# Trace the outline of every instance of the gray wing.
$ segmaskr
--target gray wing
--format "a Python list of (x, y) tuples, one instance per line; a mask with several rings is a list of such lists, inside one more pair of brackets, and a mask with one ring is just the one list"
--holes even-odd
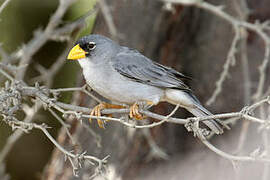
[(117, 54), (112, 60), (112, 65), (114, 69), (122, 75), (132, 80), (142, 83), (162, 88), (174, 88), (184, 90), (190, 92), (190, 88), (186, 85), (184, 83), (180, 78), (185, 79), (190, 79), (190, 78), (182, 74), (173, 69), (154, 62), (141, 54), (135, 50), (125, 49), (125, 51)]

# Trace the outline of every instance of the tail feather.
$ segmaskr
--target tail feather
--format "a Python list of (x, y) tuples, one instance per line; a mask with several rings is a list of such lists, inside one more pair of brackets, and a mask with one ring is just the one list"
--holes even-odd
[[(186, 109), (195, 116), (198, 117), (199, 117), (214, 115), (210, 112), (200, 104), (199, 100), (197, 99), (195, 95), (194, 95), (190, 92), (186, 92), (179, 90), (171, 89), (167, 89), (165, 93), (166, 93), (166, 101), (176, 105), (178, 104), (182, 107)], [(210, 119), (212, 120), (209, 120), (203, 121), (204, 124), (210, 128), (213, 132), (217, 134), (221, 134), (223, 133), (222, 124), (220, 120)]]
[[(199, 101), (196, 97), (196, 96), (191, 93), (187, 94), (192, 98), (196, 108), (188, 109), (187, 110), (197, 117), (199, 117), (213, 115), (213, 114), (201, 105)], [(213, 131), (217, 134), (221, 134), (223, 133), (223, 129), (222, 128), (219, 124), (221, 124), (220, 121), (221, 120), (215, 119), (210, 120), (203, 121), (204, 125), (205, 124)]]
[[(216, 120), (213, 119), (209, 120), (203, 121), (204, 124), (210, 128), (213, 132), (217, 134), (221, 134), (223, 133), (223, 129), (222, 128), (218, 123)], [(213, 114), (208, 111), (203, 107), (200, 104), (200, 107), (192, 108), (187, 108), (188, 111), (197, 117), (201, 117), (209, 115), (211, 115)], [(206, 110), (206, 112), (204, 111)]]

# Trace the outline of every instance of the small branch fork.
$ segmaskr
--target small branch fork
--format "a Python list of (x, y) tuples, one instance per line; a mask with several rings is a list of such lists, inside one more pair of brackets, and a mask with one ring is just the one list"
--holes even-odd
[(86, 152), (81, 153), (77, 154), (72, 153), (72, 151), (68, 151), (61, 146), (50, 134), (47, 129), (49, 129), (49, 127), (45, 124), (27, 123), (20, 121), (19, 121), (15, 118), (11, 116), (7, 116), (3, 114), (2, 114), (4, 122), (11, 126), (13, 130), (18, 129), (19, 129), (27, 133), (33, 129), (37, 129), (42, 131), (47, 137), (65, 156), (71, 163), (73, 167), (74, 175), (78, 177), (78, 169), (83, 166), (82, 163), (86, 160), (92, 164), (94, 165), (97, 164), (98, 168), (99, 169), (103, 169), (103, 167), (107, 162), (108, 156), (102, 159), (99, 159), (93, 156), (87, 155)]

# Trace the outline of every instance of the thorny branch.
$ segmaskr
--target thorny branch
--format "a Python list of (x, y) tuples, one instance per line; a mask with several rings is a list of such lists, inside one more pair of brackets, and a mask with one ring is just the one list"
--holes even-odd
[[(68, 88), (56, 89), (50, 90), (44, 87), (31, 87), (18, 82), (14, 79), (12, 79), (14, 83), (10, 87), (6, 87), (7, 90), (12, 89), (19, 95), (16, 96), (23, 96), (34, 97), (40, 101), (46, 109), (47, 108), (54, 109), (62, 113), (65, 118), (71, 115), (75, 117), (79, 120), (89, 119), (90, 118), (95, 119), (99, 118), (100, 119), (118, 122), (128, 127), (135, 128), (150, 128), (161, 124), (165, 122), (180, 124), (185, 124), (188, 130), (193, 132), (195, 136), (197, 136), (212, 150), (218, 154), (224, 157), (232, 160), (247, 161), (265, 162), (266, 163), (270, 162), (270, 159), (266, 158), (245, 156), (235, 156), (227, 154), (216, 148), (212, 145), (210, 146), (207, 142), (205, 136), (210, 133), (205, 129), (201, 128), (197, 126), (197, 122), (212, 119), (224, 119), (237, 117), (260, 124), (264, 128), (269, 129), (270, 125), (269, 121), (258, 118), (251, 115), (256, 108), (265, 104), (265, 103), (269, 103), (269, 97), (266, 98), (248, 107), (245, 107), (241, 112), (227, 113), (203, 117), (196, 117), (185, 119), (173, 118), (172, 115), (178, 107), (168, 116), (164, 116), (153, 113), (147, 110), (140, 110), (140, 112), (149, 117), (159, 120), (159, 122), (155, 122), (150, 124), (142, 125), (138, 125), (131, 123), (126, 119), (118, 118), (113, 118), (104, 116), (100, 117), (88, 115), (91, 110), (92, 109), (63, 103), (57, 101), (57, 96), (53, 95), (53, 99), (51, 94), (56, 92), (67, 91), (73, 90), (78, 91), (78, 90), (83, 91), (86, 87), (76, 88)], [(120, 110), (116, 109), (104, 110), (103, 109), (102, 114), (109, 114), (116, 113), (125, 114), (129, 112), (129, 108)], [(37, 128), (43, 131), (47, 135), (44, 130), (37, 126), (32, 126), (32, 128)], [(26, 131), (29, 131), (29, 126), (26, 126)], [(4, 110), (3, 114), (8, 114)]]
[(216, 83), (216, 88), (213, 94), (209, 100), (207, 102), (208, 105), (212, 104), (216, 99), (217, 96), (221, 93), (222, 89), (222, 85), (229, 73), (229, 70), (230, 66), (234, 66), (236, 62), (235, 56), (237, 43), (239, 41), (240, 37), (240, 32), (236, 25), (235, 27), (234, 25), (235, 33), (235, 35), (233, 39), (232, 44), (229, 51), (226, 62), (225, 63), (223, 66), (223, 70), (218, 81)]
[[(254, 24), (239, 20), (224, 12), (222, 6), (214, 6), (210, 4), (205, 2), (200, 2), (202, 3), (198, 3), (194, 6), (201, 8), (218, 16), (230, 23), (233, 27), (237, 35), (237, 31), (244, 31), (240, 28), (244, 28), (244, 30), (250, 30), (254, 32), (264, 41), (265, 45), (265, 52), (263, 61), (259, 68), (260, 73), (260, 77), (258, 87), (256, 92), (254, 96), (254, 99), (259, 100), (257, 99), (261, 98), (265, 80), (265, 70), (269, 61), (270, 45), (270, 39), (266, 32), (265, 31), (267, 26), (263, 25), (266, 23), (260, 23), (258, 22)], [(216, 96), (217, 96), (215, 92), (216, 92), (220, 85), (217, 84), (217, 88), (207, 103), (208, 104), (210, 104), (214, 102)], [(231, 48), (234, 48), (234, 42)], [(226, 69), (223, 71), (227, 71)]]
[[(33, 39), (29, 41), (29, 43), (22, 48), (20, 53), (18, 54), (23, 54), (19, 63), (19, 66), (26, 65), (24, 64), (29, 64), (30, 61), (32, 56), (52, 37), (63, 16), (71, 4), (75, 2), (75, 0), (60, 0), (60, 3), (56, 11), (52, 16), (47, 26), (44, 31), (37, 30), (34, 35)], [(22, 68), (24, 69), (20, 69), (16, 75), (16, 79), (18, 79), (22, 80), (24, 77), (26, 70), (26, 68)]]
[[(50, 134), (47, 129), (50, 128), (45, 124), (41, 124), (41, 125), (34, 123), (27, 123), (20, 121), (18, 121), (15, 117), (9, 116), (2, 114), (3, 118), (3, 121), (12, 127), (13, 131), (15, 129), (20, 129), (26, 133), (28, 133), (30, 130), (35, 129), (41, 130), (54, 145), (70, 160), (72, 164), (74, 168), (72, 169), (78, 169), (78, 167), (81, 167), (83, 162), (86, 160), (88, 160), (92, 162), (92, 163), (96, 162), (98, 164), (98, 168), (103, 168), (103, 165), (107, 163), (108, 156), (102, 159), (99, 159), (93, 156), (87, 155), (86, 152), (81, 153), (79, 154), (75, 154), (70, 151), (68, 151), (65, 149), (59, 144), (57, 142)], [(77, 172), (74, 172), (74, 175), (77, 176)], [(73, 164), (75, 160), (76, 164), (77, 163), (76, 165)]]

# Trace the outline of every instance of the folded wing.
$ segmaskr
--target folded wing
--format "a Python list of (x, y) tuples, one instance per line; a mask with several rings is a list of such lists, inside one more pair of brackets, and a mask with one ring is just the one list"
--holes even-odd
[(126, 77), (132, 80), (146, 84), (162, 88), (171, 88), (180, 89), (186, 91), (191, 91), (189, 87), (186, 85), (184, 83), (181, 79), (190, 79), (190, 78), (177, 71), (173, 69), (154, 62), (141, 54), (135, 50), (125, 49), (125, 51), (119, 53), (115, 56), (111, 62), (113, 67), (117, 72)]

